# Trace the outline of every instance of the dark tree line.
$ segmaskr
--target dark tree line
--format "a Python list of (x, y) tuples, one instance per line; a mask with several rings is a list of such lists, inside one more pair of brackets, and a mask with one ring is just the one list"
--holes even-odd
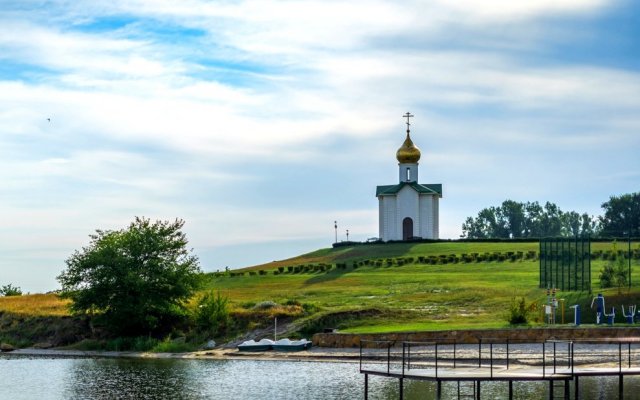
[(604, 215), (597, 217), (573, 211), (564, 212), (555, 203), (547, 202), (543, 206), (536, 202), (528, 202), (524, 203), (506, 199), (500, 206), (481, 209), (476, 218), (468, 217), (463, 224), (461, 237), (473, 239), (500, 238), (530, 238), (585, 235), (618, 236), (640, 236), (640, 192), (618, 196), (611, 196), (610, 200), (602, 204)]
[(640, 236), (640, 192), (626, 194), (619, 196), (611, 196), (609, 200), (601, 205), (605, 213), (599, 218), (600, 222), (601, 234), (604, 236), (632, 236), (636, 237)]

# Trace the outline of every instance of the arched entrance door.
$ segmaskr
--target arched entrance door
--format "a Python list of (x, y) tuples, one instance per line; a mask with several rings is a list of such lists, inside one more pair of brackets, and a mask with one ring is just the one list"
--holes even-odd
[(409, 217), (407, 217), (403, 219), (403, 240), (407, 240), (411, 239), (414, 235), (413, 234), (413, 220)]

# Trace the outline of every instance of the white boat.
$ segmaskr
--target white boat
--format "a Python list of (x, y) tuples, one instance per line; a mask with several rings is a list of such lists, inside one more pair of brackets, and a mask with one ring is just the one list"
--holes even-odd
[(312, 346), (312, 342), (306, 339), (296, 340), (292, 341), (287, 338), (281, 339), (275, 342), (272, 347), (274, 351), (290, 351), (288, 352), (296, 351), (300, 351), (310, 349)]
[(267, 351), (271, 350), (275, 342), (269, 339), (263, 339), (258, 342), (256, 342), (253, 340), (246, 341), (237, 346), (239, 351)]

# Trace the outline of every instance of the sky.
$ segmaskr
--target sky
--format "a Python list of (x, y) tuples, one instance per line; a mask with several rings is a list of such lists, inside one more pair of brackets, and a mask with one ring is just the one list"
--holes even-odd
[(102, 0), (0, 1), (0, 285), (11, 283), (29, 293), (59, 289), (57, 279), (70, 255), (88, 244), (93, 231), (124, 228), (137, 216), (166, 220), (183, 219), (189, 244), (205, 272), (236, 268), (282, 259), (332, 245), (337, 229), (338, 240), (361, 240), (378, 236), (376, 186), (398, 183), (396, 152), (405, 137), (404, 112), (413, 113), (411, 136), (421, 151), (420, 182), (444, 185), (440, 208), (440, 238), (459, 238), (464, 219), (505, 200), (554, 202), (563, 210), (600, 215), (601, 204), (613, 196), (640, 190), (640, 3), (629, 0), (542, 0), (306, 1)]

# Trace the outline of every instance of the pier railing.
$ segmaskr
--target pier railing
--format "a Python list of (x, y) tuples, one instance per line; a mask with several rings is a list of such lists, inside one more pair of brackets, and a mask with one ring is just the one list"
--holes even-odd
[(391, 341), (370, 341), (362, 340), (360, 343), (360, 372), (365, 372), (384, 373), (388, 374), (402, 372), (403, 355), (399, 347), (395, 346), (397, 342)]
[[(417, 370), (431, 371), (436, 379), (444, 369), (475, 368), (489, 371), (489, 378), (493, 378), (495, 372), (512, 368), (539, 365), (545, 370), (545, 363), (549, 362), (549, 367), (559, 371), (561, 365), (570, 366), (570, 353), (561, 354), (557, 342), (550, 355), (545, 354), (546, 343), (532, 343), (528, 341), (507, 340), (507, 341), (485, 338), (474, 344), (460, 344), (455, 341), (445, 340), (430, 342), (403, 342), (403, 375), (406, 371)], [(532, 349), (532, 345), (539, 348), (536, 350)]]
[(563, 383), (565, 400), (569, 398), (571, 380), (574, 385), (574, 398), (580, 399), (580, 376), (618, 376), (618, 398), (623, 399), (624, 376), (640, 375), (640, 338), (620, 338), (600, 340), (551, 340), (535, 343), (528, 341), (501, 341), (483, 338), (474, 344), (462, 344), (449, 340), (425, 342), (360, 341), (360, 371), (365, 376), (365, 399), (367, 399), (369, 375), (378, 375), (399, 379), (399, 398), (403, 399), (403, 381), (407, 379), (430, 380), (436, 382), (436, 398), (441, 399), (443, 381), (457, 381), (459, 391), (461, 381), (473, 381), (473, 395), (480, 399), (481, 381), (508, 381), (509, 400), (513, 398), (513, 381), (549, 381), (549, 397), (553, 398), (557, 383)]
[(551, 339), (542, 343), (542, 352), (543, 356), (542, 375), (545, 377), (550, 374), (556, 374), (560, 373), (567, 374), (572, 374), (574, 371), (573, 366), (574, 368), (574, 345), (573, 341), (565, 340), (557, 340)]
[(530, 341), (504, 340), (485, 338), (474, 344), (461, 344), (451, 340), (439, 340), (427, 342), (360, 341), (360, 371), (399, 376), (420, 374), (438, 379), (445, 370), (465, 368), (477, 368), (488, 372), (491, 379), (498, 371), (518, 368), (536, 370), (544, 378), (560, 375), (589, 374), (588, 368), (597, 367), (599, 372), (605, 371), (611, 374), (627, 373), (640, 374), (640, 338), (570, 341), (572, 340), (547, 340), (536, 344)]
[(575, 368), (597, 367), (609, 369), (614, 373), (616, 368), (619, 374), (625, 370), (640, 369), (640, 338), (616, 338), (614, 339), (604, 339), (594, 340), (588, 339), (575, 341), (572, 357)]

